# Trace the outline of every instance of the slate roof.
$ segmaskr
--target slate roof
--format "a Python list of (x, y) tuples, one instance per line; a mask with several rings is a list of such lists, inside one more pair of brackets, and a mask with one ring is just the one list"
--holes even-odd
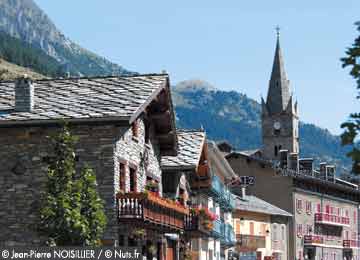
[(205, 143), (206, 136), (205, 132), (201, 131), (183, 130), (177, 130), (178, 146), (178, 156), (163, 156), (161, 162), (161, 167), (164, 169), (195, 169), (199, 162), (204, 143)]
[(30, 112), (14, 112), (15, 82), (0, 82), (0, 124), (23, 123), (29, 121), (37, 121), (41, 122), (62, 119), (72, 120), (73, 119), (80, 120), (112, 118), (115, 120), (126, 120), (130, 123), (134, 120), (162, 89), (168, 85), (168, 74), (151, 74), (147, 75), (126, 76), (118, 77), (99, 77), (72, 79), (60, 79), (40, 80), (34, 81), (35, 104), (34, 109)]
[(287, 80), (284, 63), (280, 45), (279, 36), (277, 39), (275, 54), (271, 76), (266, 104), (267, 109), (269, 110), (270, 114), (275, 114), (280, 113), (286, 109), (290, 100), (291, 96), (289, 84), (289, 81)]
[(244, 211), (262, 213), (270, 215), (282, 216), (286, 216), (291, 217), (292, 215), (286, 211), (279, 208), (257, 197), (250, 195), (246, 195), (246, 197), (245, 198), (237, 197), (236, 200), (236, 209)]
[(245, 155), (246, 156), (254, 156), (256, 153), (261, 152), (261, 149), (255, 149), (251, 150), (245, 150), (237, 151), (237, 152)]

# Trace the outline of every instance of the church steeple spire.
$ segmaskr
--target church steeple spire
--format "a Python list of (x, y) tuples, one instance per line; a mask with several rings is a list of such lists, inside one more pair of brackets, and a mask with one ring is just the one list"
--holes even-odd
[(297, 108), (297, 104), (293, 102), (293, 98), (290, 92), (289, 85), (285, 71), (285, 68), (282, 54), (280, 46), (279, 28), (277, 28), (277, 38), (276, 47), (268, 93), (266, 103), (262, 98), (262, 136), (263, 144), (262, 153), (264, 157), (273, 160), (279, 160), (279, 152), (282, 150), (286, 150), (291, 153), (299, 153), (299, 121)]
[(268, 93), (266, 105), (269, 113), (272, 114), (279, 113), (283, 111), (287, 108), (290, 98), (289, 80), (287, 80), (283, 58), (280, 46), (279, 26), (277, 29), (277, 38), (276, 47), (273, 64)]

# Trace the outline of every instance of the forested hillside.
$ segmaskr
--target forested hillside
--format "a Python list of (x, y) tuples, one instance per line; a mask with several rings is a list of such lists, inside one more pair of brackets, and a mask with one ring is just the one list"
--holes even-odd
[[(260, 118), (261, 108), (259, 103), (243, 94), (233, 91), (224, 91), (218, 90), (206, 82), (198, 80), (183, 81), (173, 88), (173, 96), (176, 109), (177, 122), (180, 127), (185, 128), (199, 128), (203, 126), (208, 134), (209, 138), (216, 140), (226, 140), (232, 144), (236, 149), (253, 149), (261, 147), (261, 123)], [(335, 163), (340, 167), (349, 167), (350, 161), (346, 156), (347, 148), (341, 147), (340, 138), (331, 134), (328, 130), (320, 128), (314, 125), (300, 122), (300, 144), (301, 156), (306, 157), (312, 157), (318, 161), (326, 161)]]
[(31, 69), (44, 75), (55, 77), (59, 76), (63, 76), (65, 72), (63, 68), (60, 63), (53, 58), (49, 56), (39, 49), (33, 47), (29, 44), (0, 31), (0, 58), (1, 58), (11, 63), (27, 68), (31, 68)]

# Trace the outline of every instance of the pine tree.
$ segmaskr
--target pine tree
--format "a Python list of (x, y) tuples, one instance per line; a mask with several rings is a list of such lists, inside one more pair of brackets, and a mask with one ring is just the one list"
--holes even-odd
[[(357, 143), (357, 138), (360, 134), (360, 113), (352, 113), (349, 118), (349, 120), (340, 126), (345, 129), (341, 136), (343, 146), (344, 145), (351, 145), (352, 149), (347, 155), (353, 160), (353, 164), (352, 170), (354, 174), (360, 174), (360, 150), (359, 143)], [(356, 81), (357, 87), (360, 91), (360, 34), (351, 47), (347, 49), (346, 54), (347, 56), (341, 59), (343, 63), (342, 66), (345, 67), (351, 66), (350, 74)], [(355, 24), (359, 33), (360, 33), (360, 22), (355, 23)], [(360, 92), (357, 97), (359, 100), (360, 96)]]
[(41, 232), (48, 236), (48, 244), (55, 246), (65, 246), (98, 245), (103, 231), (106, 225), (106, 218), (104, 212), (103, 204), (96, 190), (96, 178), (94, 173), (91, 169), (87, 167), (82, 170), (80, 175), (77, 179), (75, 167), (75, 153), (74, 146), (76, 142), (76, 138), (72, 135), (67, 126), (64, 126), (58, 134), (51, 138), (54, 150), (54, 159), (50, 160), (48, 168), (47, 180), (44, 198), (43, 206), (40, 212), (40, 228)]

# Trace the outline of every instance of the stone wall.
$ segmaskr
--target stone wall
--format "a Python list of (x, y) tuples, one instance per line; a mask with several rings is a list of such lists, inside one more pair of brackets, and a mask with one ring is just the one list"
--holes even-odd
[(121, 139), (117, 141), (114, 155), (115, 165), (115, 191), (118, 192), (120, 187), (119, 182), (119, 167), (120, 163), (125, 163), (126, 181), (126, 191), (130, 190), (129, 170), (131, 166), (137, 170), (137, 191), (143, 191), (146, 183), (146, 176), (148, 175), (156, 178), (160, 184), (160, 194), (162, 193), (160, 159), (161, 161), (160, 155), (159, 146), (154, 133), (154, 129), (150, 126), (150, 141), (147, 145), (145, 142), (145, 125), (143, 119), (138, 119), (138, 137), (133, 137), (131, 129), (122, 129), (121, 135)]
[[(39, 213), (41, 193), (46, 179), (47, 165), (44, 159), (51, 155), (50, 142), (46, 137), (56, 132), (58, 127), (28, 127), (0, 128), (0, 186), (1, 190), (0, 197), (0, 246), (14, 246), (39, 245), (43, 244), (46, 238), (39, 236), (36, 226), (39, 221)], [(131, 128), (111, 125), (101, 125), (95, 126), (85, 125), (72, 127), (72, 133), (79, 138), (76, 147), (76, 153), (78, 157), (78, 169), (86, 163), (96, 171), (99, 192), (101, 197), (105, 202), (105, 207), (108, 223), (104, 238), (113, 242), (118, 239), (118, 226), (115, 209), (116, 202), (115, 196), (119, 189), (119, 160), (125, 160), (138, 169), (138, 190), (142, 190), (145, 183), (145, 169), (141, 165), (141, 159), (144, 153), (148, 154), (148, 171), (161, 178), (161, 173), (159, 165), (159, 151), (153, 137), (150, 144), (144, 145), (144, 124), (140, 118), (139, 123), (139, 134), (137, 139), (133, 138)]]
[[(270, 116), (263, 116), (262, 121), (262, 131), (263, 151), (264, 157), (271, 159), (278, 159), (279, 157), (274, 157), (274, 147), (281, 145), (281, 149), (285, 149), (291, 152), (299, 152), (298, 135), (299, 131), (298, 120), (297, 116), (290, 113), (283, 113), (279, 114)], [(280, 122), (281, 126), (279, 134), (275, 135), (274, 130), (274, 122)]]

